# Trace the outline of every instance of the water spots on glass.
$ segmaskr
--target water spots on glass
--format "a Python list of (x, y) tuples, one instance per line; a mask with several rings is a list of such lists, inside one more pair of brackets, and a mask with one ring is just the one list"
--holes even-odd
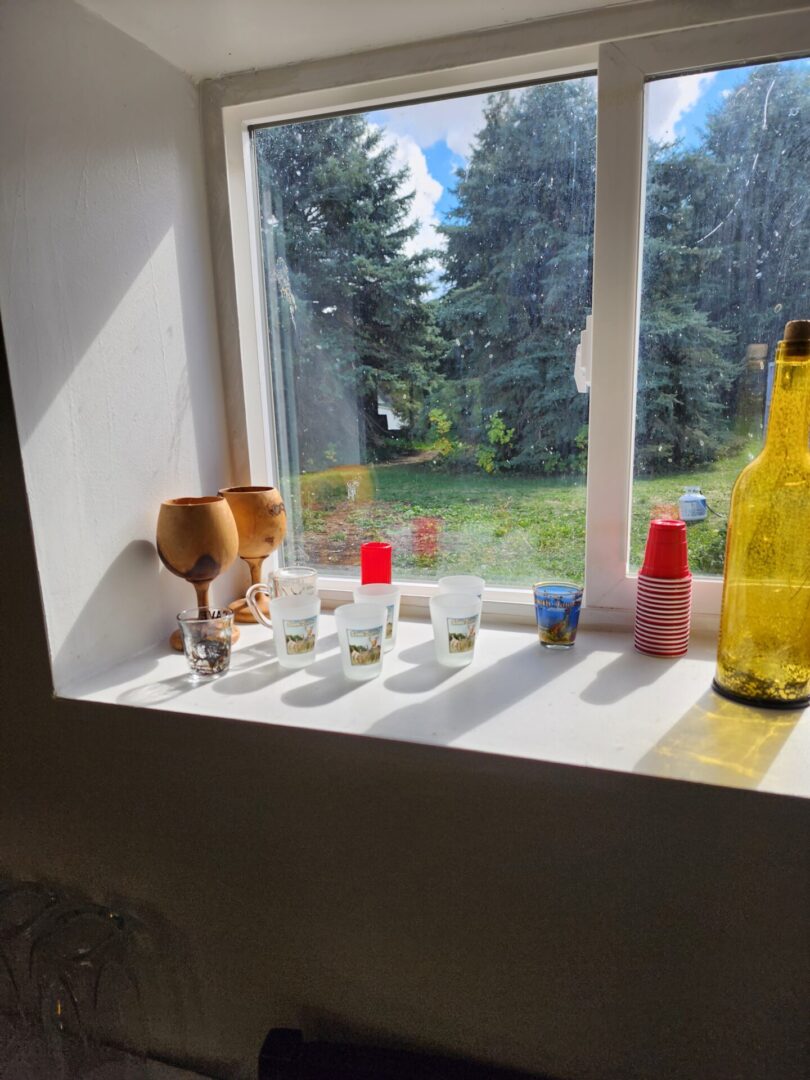
[(669, 117), (669, 136), (664, 137), (654, 118), (678, 89), (678, 77), (656, 81), (646, 88), (650, 124), (647, 162), (643, 267), (636, 409), (631, 565), (637, 565), (651, 512), (656, 506), (676, 504), (684, 486), (700, 485), (715, 513), (690, 527), (690, 557), (694, 571), (711, 574), (722, 573), (726, 514), (734, 478), (761, 445), (768, 371), (786, 319), (801, 316), (810, 286), (810, 273), (802, 256), (810, 241), (810, 194), (803, 177), (808, 133), (802, 110), (810, 94), (810, 64), (802, 59), (730, 69), (707, 81), (694, 108)]
[[(262, 231), (264, 266), (285, 260), (293, 309), (280, 274), (267, 273), (266, 313), (276, 431), (291, 520), (284, 557), (352, 574), (361, 540), (377, 537), (393, 541), (399, 573), (430, 579), (453, 570), (483, 572), (492, 583), (527, 584), (539, 576), (581, 577), (584, 552), (584, 486), (588, 400), (577, 394), (572, 375), (573, 343), (590, 309), (595, 133), (595, 79), (587, 77), (455, 100), (453, 107), (468, 115), (469, 144), (453, 158), (435, 132), (447, 103), (429, 103), (253, 130), (260, 204), (267, 206), (272, 192), (280, 226)], [(410, 522), (414, 516), (440, 521), (436, 552), (414, 551)], [(371, 483), (352, 494), (346, 470), (366, 468)], [(536, 417), (543, 417), (543, 439), (535, 438)]]

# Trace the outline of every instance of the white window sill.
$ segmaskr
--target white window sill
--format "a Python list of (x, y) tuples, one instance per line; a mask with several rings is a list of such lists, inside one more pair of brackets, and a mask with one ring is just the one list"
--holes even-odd
[(725, 700), (711, 691), (716, 644), (712, 638), (693, 639), (687, 656), (678, 660), (655, 659), (635, 653), (628, 633), (583, 631), (570, 652), (543, 650), (533, 628), (483, 626), (473, 663), (465, 669), (446, 670), (435, 663), (429, 622), (402, 619), (396, 649), (386, 656), (382, 677), (365, 683), (349, 683), (341, 675), (333, 614), (323, 614), (318, 659), (306, 669), (290, 671), (277, 664), (269, 630), (244, 626), (228, 673), (213, 682), (191, 685), (183, 657), (161, 645), (95, 677), (77, 682), (62, 692), (61, 697), (411, 742), (810, 798), (810, 710), (786, 712), (750, 709)]

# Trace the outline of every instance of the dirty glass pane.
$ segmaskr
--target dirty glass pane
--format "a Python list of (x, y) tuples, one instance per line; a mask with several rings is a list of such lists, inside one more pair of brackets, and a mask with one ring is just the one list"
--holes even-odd
[(595, 80), (589, 76), (501, 92), (253, 129), (276, 443), (290, 527), (283, 554), (286, 562), (305, 562), (333, 575), (356, 576), (361, 542), (388, 539), (394, 546), (395, 575), (401, 580), (430, 580), (449, 572), (481, 573), (490, 584), (525, 586), (542, 577), (583, 578), (588, 395), (578, 393), (573, 378), (575, 350), (590, 307), (595, 155)]
[(687, 526), (692, 571), (706, 575), (722, 574), (729, 498), (736, 475), (761, 450), (771, 363), (786, 320), (808, 316), (810, 296), (810, 190), (806, 181), (810, 135), (810, 60), (800, 59), (660, 79), (646, 86), (648, 157), (636, 417), (631, 568), (639, 566), (651, 516), (698, 517)]

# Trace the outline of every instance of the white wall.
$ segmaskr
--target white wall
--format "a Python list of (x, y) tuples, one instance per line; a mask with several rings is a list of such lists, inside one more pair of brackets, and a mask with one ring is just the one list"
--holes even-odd
[[(0, 874), (76, 889), (163, 926), (169, 943), (156, 959), (161, 985), (144, 1003), (145, 1030), (134, 1019), (131, 1040), (182, 1061), (210, 1061), (212, 1075), (250, 1079), (264, 1032), (274, 1024), (303, 1024), (308, 1032), (420, 1045), (577, 1080), (806, 1080), (810, 878), (807, 801), (418, 746), (53, 699), (22, 472), (8, 387), (0, 358), (0, 565), (3, 569), (3, 630), (0, 640)], [(52, 645), (62, 674), (125, 612), (132, 626), (111, 632), (118, 651), (153, 634), (160, 579), (148, 548), (159, 496), (218, 483), (223, 440), (220, 412), (198, 396), (216, 371), (194, 95), (186, 82), (141, 48), (72, 7), (69, 0), (0, 0), (0, 295)], [(230, 688), (255, 686), (248, 670), (231, 676)], [(147, 391), (150, 380), (162, 387), (159, 405)]]
[(152, 541), (161, 499), (214, 492), (230, 479), (216, 338), (197, 93), (189, 80), (142, 46), (68, 0), (5, 0), (0, 6), (0, 300), (33, 524), (56, 686), (150, 643), (169, 629), (174, 611), (194, 604), (193, 589), (159, 568)]

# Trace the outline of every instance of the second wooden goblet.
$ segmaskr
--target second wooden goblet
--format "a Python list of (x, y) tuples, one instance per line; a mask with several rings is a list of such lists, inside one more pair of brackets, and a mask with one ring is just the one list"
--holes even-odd
[[(280, 492), (272, 486), (238, 486), (220, 489), (219, 493), (227, 500), (236, 522), (239, 538), (239, 556), (247, 563), (250, 573), (250, 584), (258, 584), (261, 580), (262, 565), (267, 557), (281, 545), (287, 530), (287, 519), (284, 505)], [(238, 622), (251, 623), (256, 621), (243, 598), (230, 605)], [(266, 600), (262, 597), (265, 607), (261, 609), (267, 615)]]

